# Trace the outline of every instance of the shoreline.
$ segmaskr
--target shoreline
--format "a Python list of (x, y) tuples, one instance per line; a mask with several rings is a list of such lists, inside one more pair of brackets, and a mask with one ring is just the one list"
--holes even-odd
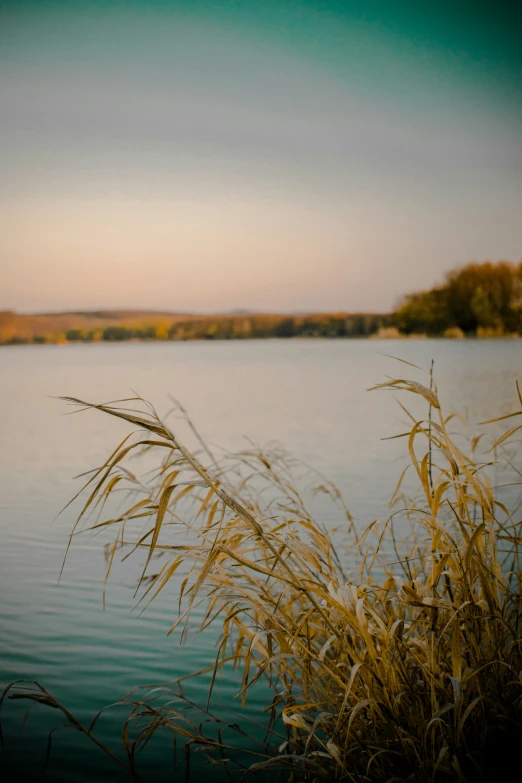
[(290, 337), (277, 337), (273, 336), (259, 337), (238, 337), (222, 338), (200, 337), (181, 339), (146, 339), (135, 338), (119, 340), (87, 340), (65, 341), (16, 341), (0, 343), (0, 348), (29, 347), (54, 347), (116, 345), (141, 344), (173, 344), (196, 343), (228, 343), (251, 342), (294, 342), (298, 341), (309, 342), (325, 341), (330, 342), (347, 342), (370, 341), (375, 342), (434, 341), (455, 342), (516, 341), (522, 339), (522, 335), (517, 334), (499, 335), (471, 335), (457, 338), (440, 335), (427, 335), (421, 334), (386, 336), (380, 336), (376, 335), (338, 336), (316, 336), (298, 335)]

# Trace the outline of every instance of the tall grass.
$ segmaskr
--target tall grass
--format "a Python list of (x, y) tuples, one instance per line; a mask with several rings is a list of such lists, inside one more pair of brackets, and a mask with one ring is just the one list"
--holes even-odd
[[(143, 608), (160, 593), (176, 586), (180, 611), (170, 631), (198, 616), (200, 629), (216, 623), (222, 631), (215, 661), (206, 674), (210, 676), (208, 702), (199, 706), (205, 713), (219, 671), (232, 664), (238, 671), (238, 694), (244, 703), (252, 686), (263, 677), (273, 692), (267, 740), (254, 748), (248, 774), (271, 767), (283, 770), (283, 779), (298, 781), (486, 781), (502, 779), (522, 740), (521, 560), (521, 520), (518, 508), (509, 509), (501, 502), (491, 469), (506, 465), (515, 485), (522, 476), (516, 460), (516, 418), (522, 415), (522, 398), (517, 386), (519, 409), (499, 419), (515, 423), (490, 443), (485, 460), (478, 455), (489, 425), (465, 443), (452, 429), (457, 420), (442, 411), (433, 377), (429, 386), (401, 378), (377, 386), (422, 397), (426, 419), (409, 416), (409, 431), (404, 434), (417, 491), (412, 500), (402, 493), (403, 473), (393, 497), (387, 521), (358, 530), (335, 487), (277, 449), (267, 452), (255, 449), (218, 458), (202, 442), (200, 452), (188, 451), (151, 405), (138, 398), (98, 406), (68, 397), (70, 403), (124, 419), (135, 430), (87, 480), (85, 504), (70, 539), (83, 530), (114, 529), (113, 543), (107, 547), (107, 576), (117, 556), (144, 557), (138, 589)], [(123, 731), (132, 776), (138, 751), (159, 728), (204, 748), (213, 763), (232, 769), (232, 742), (220, 733), (208, 734), (182, 710), (183, 694), (177, 690), (178, 700), (158, 706), (144, 694), (131, 696), (132, 714)], [(319, 492), (336, 506), (339, 523), (336, 531), (316, 520), (313, 498)], [(146, 453), (156, 466), (145, 483), (125, 463), (134, 453)], [(120, 514), (102, 519), (104, 503), (124, 488), (127, 500)], [(10, 695), (41, 700), (53, 699), (42, 687), (17, 688)], [(139, 730), (130, 737), (131, 720), (138, 721)], [(94, 727), (82, 730), (93, 736)]]

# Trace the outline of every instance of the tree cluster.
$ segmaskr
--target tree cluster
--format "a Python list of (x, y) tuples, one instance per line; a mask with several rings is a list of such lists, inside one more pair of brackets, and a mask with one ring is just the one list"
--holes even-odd
[(442, 285), (427, 291), (406, 295), (394, 313), (394, 325), (404, 334), (423, 333), (431, 335), (443, 335), (446, 331), (460, 329), (464, 335), (497, 335), (522, 333), (522, 262), (517, 264), (502, 261), (495, 263), (472, 263), (448, 273)]

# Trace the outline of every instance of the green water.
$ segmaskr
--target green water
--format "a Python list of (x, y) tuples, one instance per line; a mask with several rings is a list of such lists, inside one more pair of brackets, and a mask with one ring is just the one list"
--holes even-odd
[[(92, 413), (64, 417), (67, 408), (52, 395), (74, 395), (101, 402), (128, 395), (131, 389), (154, 401), (161, 413), (169, 408), (169, 392), (185, 404), (205, 437), (228, 448), (242, 446), (247, 435), (264, 444), (275, 439), (336, 481), (361, 524), (386, 513), (386, 503), (403, 464), (404, 443), (379, 439), (403, 431), (400, 412), (391, 394), (365, 391), (387, 375), (413, 372), (404, 365), (396, 365), (379, 352), (391, 353), (424, 366), (434, 357), (442, 402), (450, 399), (474, 421), (516, 408), (514, 378), (522, 379), (522, 350), (520, 341), (451, 342), (447, 341), (268, 341), (260, 342), (13, 347), (0, 349), (2, 446), (0, 460), (0, 686), (18, 678), (37, 679), (83, 723), (88, 723), (100, 708), (117, 701), (136, 686), (171, 681), (207, 665), (214, 657), (217, 630), (189, 638), (182, 647), (178, 635), (165, 636), (176, 615), (174, 592), (165, 593), (138, 617), (133, 596), (139, 565), (117, 568), (106, 590), (105, 609), (102, 602), (105, 567), (101, 537), (79, 539), (72, 548), (59, 586), (58, 576), (74, 514), (72, 510), (54, 519), (78, 487), (73, 476), (99, 464), (127, 431), (124, 423)], [(39, 779), (50, 729), (63, 722), (54, 710), (34, 705), (21, 732), (26, 703), (10, 701), (1, 709), (4, 749), (0, 756), (0, 771), (7, 780)], [(78, 733), (64, 727), (53, 734), (47, 780), (126, 780), (124, 773)], [(231, 670), (216, 689), (216, 713), (230, 724), (260, 718), (271, 693), (261, 682), (242, 711), (236, 697), (240, 684)], [(175, 766), (171, 736), (160, 734), (145, 750), (137, 766), (144, 780), (184, 780), (184, 770)], [(98, 734), (116, 753), (121, 753), (121, 727), (126, 714), (122, 707), (109, 710), (100, 720)], [(187, 694), (196, 702), (205, 705), (208, 679), (187, 685)], [(226, 780), (223, 771), (194, 766), (193, 780)], [(254, 745), (229, 728), (230, 738), (255, 750)], [(179, 422), (181, 438), (191, 446), (190, 432)]]

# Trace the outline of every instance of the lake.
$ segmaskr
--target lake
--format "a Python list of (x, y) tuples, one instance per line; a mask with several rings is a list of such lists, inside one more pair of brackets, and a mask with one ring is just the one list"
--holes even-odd
[[(0, 686), (18, 678), (37, 679), (81, 721), (88, 722), (101, 707), (117, 701), (137, 685), (166, 682), (199, 669), (213, 659), (215, 633), (179, 645), (179, 637), (165, 635), (176, 614), (176, 606), (162, 596), (141, 616), (134, 610), (134, 572), (120, 571), (107, 586), (105, 608), (102, 600), (105, 563), (101, 540), (80, 538), (71, 551), (60, 585), (57, 580), (75, 513), (70, 509), (57, 518), (57, 514), (80, 486), (72, 477), (100, 464), (128, 431), (124, 423), (91, 411), (71, 416), (65, 403), (53, 398), (65, 394), (100, 403), (132, 395), (132, 389), (153, 402), (161, 414), (171, 407), (170, 394), (181, 400), (207, 441), (231, 449), (245, 446), (245, 436), (261, 444), (277, 441), (335, 481), (360, 525), (386, 514), (388, 500), (404, 464), (405, 442), (381, 439), (404, 431), (404, 416), (390, 392), (366, 390), (390, 376), (423, 379), (420, 373), (383, 355), (388, 353), (426, 368), (433, 358), (442, 405), (466, 413), (471, 424), (516, 408), (515, 379), (522, 380), (522, 342), (515, 340), (452, 341), (434, 340), (379, 341), (375, 340), (271, 340), (263, 341), (105, 344), (0, 348), (2, 445), (0, 456)], [(0, 763), (9, 779), (38, 778), (43, 763), (48, 729), (57, 723), (55, 715), (36, 704), (19, 733), (26, 706), (12, 702), (5, 704), (1, 715), (6, 744)], [(49, 780), (117, 780), (119, 773), (84, 738), (68, 729), (55, 733), (48, 768)], [(160, 742), (144, 755), (144, 779), (173, 779), (170, 744)], [(116, 708), (101, 719), (100, 733), (117, 747), (123, 717)], [(231, 674), (221, 685), (216, 699), (231, 706), (240, 685)], [(246, 715), (257, 717), (266, 697), (261, 686), (247, 704)], [(192, 446), (191, 433), (183, 422), (170, 421), (184, 443)], [(193, 685), (193, 695), (205, 700), (205, 686)], [(422, 401), (412, 400), (412, 408), (423, 415)], [(205, 779), (222, 780), (217, 771)]]

